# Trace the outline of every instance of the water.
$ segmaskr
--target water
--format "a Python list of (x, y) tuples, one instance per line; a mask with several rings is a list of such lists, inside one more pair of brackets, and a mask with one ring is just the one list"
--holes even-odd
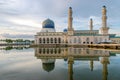
[(78, 48), (74, 48), (70, 47), (66, 48), (40, 48), (14, 47), (6, 47), (8, 48), (2, 47), (4, 48), (0, 48), (0, 80), (120, 80), (120, 51), (116, 50), (105, 50), (101, 49), (101, 50), (96, 49)]

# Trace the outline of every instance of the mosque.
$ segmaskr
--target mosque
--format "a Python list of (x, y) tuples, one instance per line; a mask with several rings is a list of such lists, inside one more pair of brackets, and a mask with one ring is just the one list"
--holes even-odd
[[(73, 66), (75, 67), (75, 65), (76, 61), (88, 62), (89, 66), (88, 64), (88, 68), (91, 72), (95, 70), (94, 69), (96, 70), (96, 66), (95, 66), (96, 64), (94, 62), (98, 61), (98, 63), (99, 61), (102, 67), (102, 72), (101, 70), (102, 74), (103, 80), (107, 80), (109, 72), (108, 71), (108, 66), (110, 63), (109, 57), (114, 56), (116, 56), (113, 51), (106, 50), (100, 49), (101, 50), (96, 49), (82, 48), (67, 47), (55, 48), (49, 47), (51, 48), (42, 48), (38, 47), (33, 49), (35, 49), (35, 56), (36, 58), (41, 60), (42, 64), (42, 68), (45, 72), (49, 72), (50, 73), (56, 69), (54, 68), (59, 66), (56, 66), (57, 61), (56, 61), (57, 59), (61, 60), (59, 59), (63, 60), (63, 58), (65, 63), (66, 61), (67, 65), (64, 67), (67, 67), (68, 73), (68, 77), (69, 79), (67, 80), (73, 80), (74, 75), (73, 77), (74, 74), (75, 76), (74, 72), (75, 74), (75, 70), (72, 69), (74, 69)], [(80, 68), (81, 71), (79, 71), (79, 74), (82, 70)], [(82, 65), (81, 62), (80, 63), (80, 65)], [(87, 76), (87, 74), (84, 75)], [(83, 67), (79, 67), (81, 68)]]
[[(35, 34), (35, 45), (40, 45), (45, 44), (43, 45), (48, 44), (46, 45), (51, 44), (49, 45), (56, 44), (66, 44), (70, 45), (85, 44), (96, 44), (102, 42), (107, 42), (111, 40), (114, 40), (115, 38), (115, 34), (109, 34), (109, 27), (107, 25), (107, 14), (106, 16), (107, 11), (106, 6), (103, 6), (102, 9), (102, 25), (100, 29), (98, 30), (94, 30), (93, 27), (93, 21), (91, 18), (89, 22), (90, 23), (89, 26), (89, 30), (74, 30), (72, 23), (73, 25), (73, 20), (72, 13), (73, 15), (72, 7), (69, 7), (68, 14), (68, 28), (63, 30), (63, 32), (56, 32), (55, 27), (54, 21), (50, 20), (52, 19), (46, 19), (44, 22), (43, 20), (42, 27), (42, 28), (40, 32), (37, 32), (36, 36)], [(119, 41), (120, 43), (120, 39), (119, 37)]]

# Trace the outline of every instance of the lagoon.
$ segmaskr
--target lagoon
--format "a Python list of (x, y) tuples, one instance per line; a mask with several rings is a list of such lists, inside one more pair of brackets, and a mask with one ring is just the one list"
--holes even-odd
[(36, 47), (38, 48), (21, 47), (7, 48), (5, 47), (0, 49), (0, 80), (119, 80), (120, 78), (119, 73), (120, 75), (120, 51), (118, 50), (113, 50), (99, 49), (81, 48), (68, 47), (50, 48), (44, 48)]

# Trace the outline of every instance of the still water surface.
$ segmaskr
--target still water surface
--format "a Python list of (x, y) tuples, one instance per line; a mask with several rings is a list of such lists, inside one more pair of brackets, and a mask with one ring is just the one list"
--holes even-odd
[(120, 51), (102, 50), (95, 49), (81, 48), (75, 48), (71, 47), (63, 48), (31, 48), (23, 47), (25, 48), (20, 47), (12, 48), (14, 49), (7, 47), (9, 48), (0, 48), (0, 80), (120, 80)]

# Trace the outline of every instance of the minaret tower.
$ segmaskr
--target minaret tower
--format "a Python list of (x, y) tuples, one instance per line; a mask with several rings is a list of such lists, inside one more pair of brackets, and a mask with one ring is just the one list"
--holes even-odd
[(101, 63), (103, 64), (103, 72), (102, 70), (103, 76), (103, 80), (107, 80), (108, 72), (108, 64), (110, 64), (109, 59), (109, 57), (104, 57), (101, 59)]
[(89, 25), (91, 31), (92, 29), (93, 31), (93, 21), (91, 17), (90, 22), (90, 27)]
[(68, 80), (73, 80), (73, 70), (74, 58), (73, 57), (69, 57), (68, 60)]
[(107, 14), (106, 6), (103, 6), (102, 11), (102, 25), (101, 30), (101, 34), (105, 34), (104, 35), (108, 34), (109, 27), (107, 27), (107, 17), (106, 12)]
[(90, 67), (91, 71), (93, 71), (94, 65), (94, 64), (93, 60), (90, 60)]
[(73, 21), (72, 14), (72, 7), (69, 7), (68, 14), (68, 35), (73, 35), (74, 31), (74, 29), (72, 27), (72, 19)]

